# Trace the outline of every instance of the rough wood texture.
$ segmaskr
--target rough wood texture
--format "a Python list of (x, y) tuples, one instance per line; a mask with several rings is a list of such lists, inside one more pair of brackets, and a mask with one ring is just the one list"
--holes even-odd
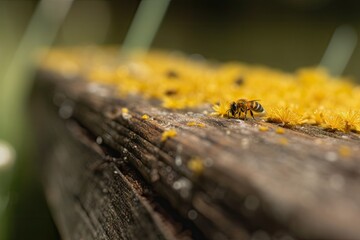
[[(306, 126), (293, 129), (286, 129), (284, 134), (279, 134), (274, 131), (279, 126), (255, 120), (247, 121), (217, 118), (195, 112), (171, 112), (160, 108), (156, 102), (147, 101), (131, 95), (126, 98), (115, 97), (110, 88), (42, 71), (38, 76), (37, 88), (34, 94), (34, 108), (40, 127), (40, 140), (51, 145), (43, 150), (44, 161), (43, 170), (46, 193), (55, 219), (64, 239), (183, 239), (187, 238), (230, 239), (247, 239), (253, 237), (257, 239), (357, 239), (360, 235), (360, 192), (358, 185), (360, 178), (360, 139), (358, 134), (331, 133), (312, 126)], [(162, 143), (161, 134), (168, 128), (175, 128), (178, 135)], [(203, 171), (192, 171), (189, 161), (205, 166)], [(204, 128), (186, 125), (192, 121), (206, 124)], [(267, 126), (269, 131), (259, 131), (259, 125)], [(123, 107), (130, 109), (128, 115), (121, 112)], [(145, 113), (151, 118), (146, 121), (140, 117)]]

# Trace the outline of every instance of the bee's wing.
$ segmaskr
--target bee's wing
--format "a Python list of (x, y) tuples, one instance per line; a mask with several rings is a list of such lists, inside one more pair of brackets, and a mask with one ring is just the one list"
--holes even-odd
[(250, 100), (247, 102), (253, 102), (262, 101), (257, 99), (255, 100)]

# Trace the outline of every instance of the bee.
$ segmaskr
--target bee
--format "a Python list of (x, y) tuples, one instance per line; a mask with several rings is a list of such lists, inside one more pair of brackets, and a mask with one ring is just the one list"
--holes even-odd
[(241, 113), (244, 113), (244, 120), (246, 120), (247, 114), (248, 110), (249, 111), (253, 119), (255, 119), (254, 116), (253, 112), (264, 113), (265, 111), (261, 104), (256, 101), (260, 101), (258, 100), (254, 100), (238, 99), (238, 100), (231, 103), (230, 106), (229, 110), (227, 112), (228, 117), (230, 117), (230, 113), (233, 117), (237, 118), (236, 117), (240, 118), (241, 117)]

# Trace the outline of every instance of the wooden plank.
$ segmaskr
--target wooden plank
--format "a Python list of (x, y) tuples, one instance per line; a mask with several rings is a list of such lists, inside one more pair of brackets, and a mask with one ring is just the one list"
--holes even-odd
[[(38, 76), (37, 105), (39, 122), (50, 124), (50, 129), (40, 138), (52, 143), (53, 149), (48, 149), (49, 154), (45, 158), (44, 175), (48, 199), (52, 207), (55, 218), (64, 238), (111, 239), (115, 237), (127, 239), (141, 239), (140, 231), (150, 238), (179, 239), (183, 237), (217, 239), (246, 239), (251, 237), (276, 238), (288, 237), (293, 239), (312, 238), (357, 238), (360, 234), (358, 223), (360, 219), (360, 192), (357, 186), (360, 175), (359, 158), (360, 151), (358, 134), (350, 133), (328, 132), (313, 126), (305, 126), (288, 129), (282, 134), (276, 133), (277, 125), (264, 122), (258, 119), (246, 121), (211, 117), (202, 112), (210, 107), (177, 112), (161, 109), (156, 101), (144, 100), (137, 96), (119, 97), (108, 87), (75, 79), (68, 79), (54, 73), (41, 71)], [(177, 136), (161, 142), (162, 133), (171, 128), (176, 129)], [(162, 201), (148, 200), (147, 192), (160, 197)], [(187, 126), (192, 121), (203, 123), (205, 127)], [(44, 119), (48, 112), (59, 112), (48, 120)], [(54, 132), (54, 126), (68, 126), (66, 130), (61, 127)], [(186, 234), (180, 234), (176, 226), (180, 226)], [(151, 117), (147, 120), (141, 119), (144, 113)], [(269, 131), (260, 131), (259, 126), (265, 126)], [(122, 113), (121, 108), (127, 108), (130, 112)], [(157, 208), (163, 208), (160, 215)], [(148, 203), (157, 203), (155, 207)]]

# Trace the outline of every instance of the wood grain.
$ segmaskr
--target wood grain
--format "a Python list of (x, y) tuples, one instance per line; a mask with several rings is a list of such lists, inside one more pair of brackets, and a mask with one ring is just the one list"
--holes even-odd
[[(276, 132), (278, 125), (267, 123), (259, 119), (247, 121), (212, 117), (202, 112), (210, 110), (209, 106), (187, 111), (171, 111), (161, 108), (158, 102), (134, 96), (118, 97), (112, 88), (76, 79), (68, 79), (62, 75), (44, 71), (39, 72), (33, 100), (33, 106), (43, 153), (43, 173), (46, 193), (59, 229), (64, 239), (142, 239), (146, 238), (153, 239), (247, 239), (251, 238), (260, 239), (357, 239), (360, 235), (360, 190), (358, 186), (360, 178), (360, 139), (358, 134), (352, 133), (328, 132), (315, 126), (305, 126), (288, 129), (282, 134)], [(176, 129), (178, 135), (163, 142), (161, 138), (163, 132), (171, 128)], [(204, 169), (197, 172), (191, 167), (194, 162)], [(205, 127), (187, 126), (193, 122), (203, 123)], [(128, 114), (122, 113), (121, 108), (128, 108)], [(142, 119), (143, 113), (151, 117), (146, 120)], [(261, 131), (259, 126), (265, 126), (269, 130)]]

